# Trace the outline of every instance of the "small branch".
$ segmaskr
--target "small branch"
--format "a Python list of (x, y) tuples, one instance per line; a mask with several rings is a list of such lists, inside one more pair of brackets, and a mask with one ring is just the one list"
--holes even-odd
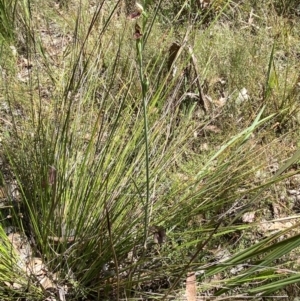
[(200, 77), (197, 64), (197, 60), (194, 54), (193, 50), (191, 46), (188, 46), (188, 50), (191, 57), (191, 62), (193, 67), (196, 74), (196, 82), (199, 93), (199, 101), (200, 105), (204, 111), (206, 114), (207, 112), (207, 106), (205, 102), (205, 96), (202, 90), (201, 84), (200, 81)]

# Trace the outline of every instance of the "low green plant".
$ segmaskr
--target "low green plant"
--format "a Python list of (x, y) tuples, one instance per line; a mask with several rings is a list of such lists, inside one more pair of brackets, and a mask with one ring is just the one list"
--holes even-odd
[(1, 29), (1, 43), (5, 42), (6, 41), (10, 41), (14, 36), (15, 32), (14, 23), (15, 11), (16, 1), (1, 1), (0, 4), (0, 9)]

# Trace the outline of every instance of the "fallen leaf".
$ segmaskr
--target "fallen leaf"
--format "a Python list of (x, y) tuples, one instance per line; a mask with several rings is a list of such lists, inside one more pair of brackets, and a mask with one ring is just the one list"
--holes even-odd
[(210, 132), (216, 133), (220, 133), (221, 132), (220, 128), (216, 127), (218, 126), (213, 125), (209, 125), (205, 127), (205, 131), (206, 130)]
[(178, 53), (180, 48), (180, 44), (177, 42), (173, 42), (171, 46), (169, 48), (168, 61), (167, 65), (168, 63), (168, 68), (169, 72), (172, 66), (174, 61), (175, 61), (177, 54)]
[(22, 285), (18, 283), (13, 283), (13, 285), (12, 285), (14, 289), (21, 289), (22, 287)]
[(276, 221), (272, 222), (264, 221), (258, 226), (258, 232), (262, 234), (266, 237), (276, 233), (277, 232), (285, 230), (292, 227), (295, 224), (291, 221)]
[(246, 88), (242, 88), (239, 92), (239, 93), (235, 101), (236, 105), (239, 105), (244, 102), (248, 100), (249, 100), (250, 96), (249, 98), (248, 92)]
[(243, 213), (242, 220), (244, 223), (252, 223), (254, 221), (255, 217), (255, 212), (246, 212), (244, 215)]
[(40, 280), (40, 283), (45, 290), (53, 288), (56, 288), (56, 285), (46, 276), (44, 277)]
[(187, 274), (186, 285), (186, 293), (187, 301), (196, 301), (197, 294), (196, 281), (196, 277), (194, 272), (190, 272)]
[(46, 268), (41, 259), (36, 257), (32, 259), (31, 259), (27, 265), (27, 274), (29, 275), (33, 275), (37, 276), (44, 275), (46, 272)]

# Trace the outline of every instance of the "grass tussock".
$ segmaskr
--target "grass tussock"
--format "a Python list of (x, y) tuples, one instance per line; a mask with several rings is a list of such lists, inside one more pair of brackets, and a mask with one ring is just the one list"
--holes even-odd
[[(138, 5), (114, 1), (65, 1), (50, 3), (46, 1), (12, 1), (0, 4), (1, 32), (0, 66), (2, 74), (0, 82), (1, 162), (1, 228), (0, 295), (2, 299), (46, 300), (118, 300), (187, 299), (211, 297), (261, 298), (279, 295), (297, 296), (299, 240), (298, 230), (298, 138), (299, 62), (298, 7), (291, 1), (268, 1), (260, 4), (249, 1), (206, 1), (166, 4), (159, 1), (145, 2)], [(191, 288), (187, 276), (196, 275), (195, 287)]]

